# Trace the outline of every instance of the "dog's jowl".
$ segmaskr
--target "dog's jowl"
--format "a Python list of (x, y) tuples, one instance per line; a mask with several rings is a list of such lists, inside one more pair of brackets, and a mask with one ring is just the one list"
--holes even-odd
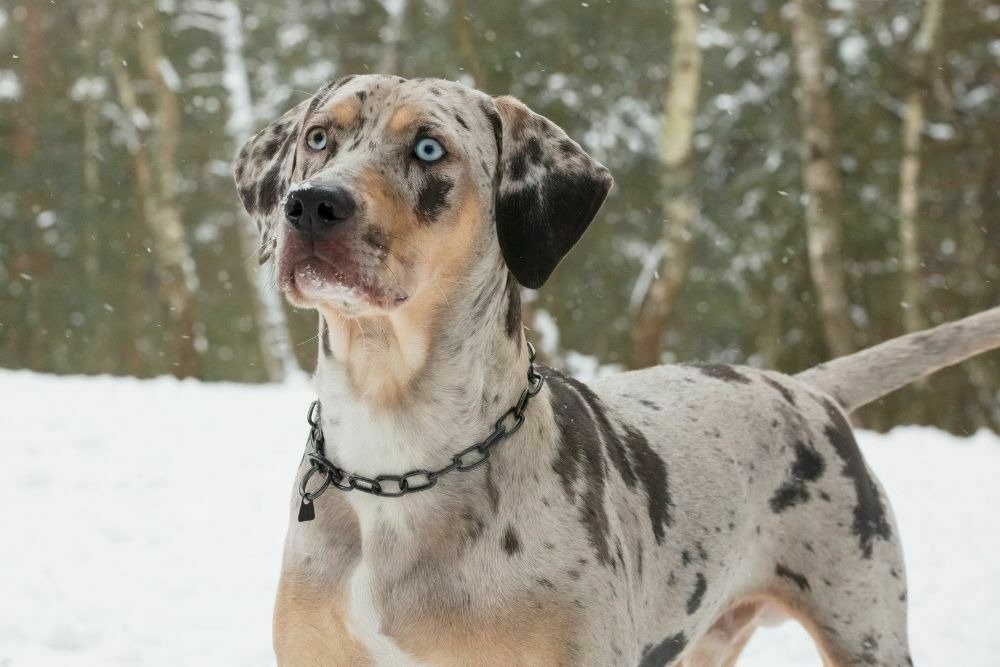
[(889, 502), (861, 456), (845, 414), (924, 374), (1000, 344), (1000, 309), (884, 344), (792, 377), (749, 368), (714, 365), (664, 366), (612, 376), (587, 385), (533, 362), (520, 322), (519, 286), (540, 288), (591, 223), (613, 184), (610, 174), (557, 126), (512, 97), (493, 97), (449, 81), (366, 75), (338, 79), (283, 115), (242, 148), (235, 167), (238, 192), (260, 231), (260, 261), (274, 260), (278, 287), (293, 305), (320, 313), (315, 421), (289, 505), (289, 525), (274, 618), (274, 646), (281, 665), (672, 665), (720, 667), (732, 664), (756, 626), (790, 617), (804, 624), (828, 665), (908, 665), (904, 564)]

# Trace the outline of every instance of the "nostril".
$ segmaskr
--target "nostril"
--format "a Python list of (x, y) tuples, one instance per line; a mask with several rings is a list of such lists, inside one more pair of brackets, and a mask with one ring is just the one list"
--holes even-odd
[(285, 214), (287, 219), (292, 222), (296, 222), (301, 218), (304, 209), (301, 201), (295, 197), (287, 201), (285, 207)]
[(327, 202), (321, 202), (317, 208), (317, 214), (320, 219), (325, 222), (334, 222), (339, 219), (331, 203)]

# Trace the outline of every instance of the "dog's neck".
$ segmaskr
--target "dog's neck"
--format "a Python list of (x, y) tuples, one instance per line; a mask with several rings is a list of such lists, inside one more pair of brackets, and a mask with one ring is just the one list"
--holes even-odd
[[(528, 354), (521, 327), (518, 287), (498, 256), (475, 273), (442, 304), (412, 303), (378, 320), (347, 320), (331, 312), (323, 312), (316, 384), (322, 407), (322, 422), (328, 457), (346, 471), (370, 477), (401, 474), (418, 469), (433, 470), (446, 466), (457, 453), (490, 435), (498, 418), (513, 405), (527, 385)], [(377, 498), (353, 491), (347, 498), (357, 515), (365, 554), (372, 544), (398, 542), (401, 536), (450, 519), (450, 515), (460, 510), (455, 497), (472, 504), (488, 500), (490, 492), (480, 476), (449, 474), (447, 493), (440, 488), (396, 499)], [(324, 502), (319, 500), (316, 511), (321, 512)]]

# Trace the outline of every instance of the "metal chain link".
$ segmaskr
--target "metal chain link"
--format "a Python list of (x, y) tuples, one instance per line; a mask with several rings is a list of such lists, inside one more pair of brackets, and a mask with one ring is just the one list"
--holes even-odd
[[(318, 400), (311, 404), (307, 417), (310, 428), (307, 444), (310, 467), (300, 480), (299, 491), (303, 505), (310, 504), (332, 486), (343, 491), (356, 490), (380, 497), (394, 498), (433, 488), (442, 476), (456, 470), (463, 472), (475, 469), (488, 461), (495, 446), (518, 431), (525, 421), (524, 412), (529, 401), (541, 391), (545, 379), (536, 369), (534, 363), (536, 356), (534, 345), (528, 342), (529, 366), (527, 374), (529, 385), (522, 392), (517, 402), (496, 421), (493, 432), (483, 440), (454, 455), (449, 464), (439, 469), (430, 471), (422, 469), (413, 470), (401, 475), (382, 475), (372, 478), (353, 473), (348, 473), (325, 457), (325, 441), (321, 425), (321, 408)], [(310, 492), (307, 485), (316, 474), (321, 474), (323, 482)]]

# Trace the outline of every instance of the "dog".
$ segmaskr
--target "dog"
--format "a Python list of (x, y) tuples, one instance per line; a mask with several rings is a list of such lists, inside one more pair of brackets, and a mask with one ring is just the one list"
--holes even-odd
[(888, 342), (793, 376), (751, 368), (716, 364), (659, 366), (584, 384), (551, 368), (536, 366), (521, 326), (519, 287), (539, 288), (595, 217), (612, 185), (611, 175), (557, 126), (512, 97), (493, 97), (451, 81), (368, 75), (340, 78), (283, 115), (242, 147), (235, 170), (238, 192), (260, 231), (260, 259), (275, 261), (277, 285), (293, 305), (319, 311), (318, 409), (311, 412), (311, 442), (297, 473), (275, 607), (273, 642), (279, 665), (617, 665), (708, 667), (732, 666), (757, 625), (789, 618), (803, 623), (828, 666), (912, 664), (907, 645), (905, 574), (899, 539), (888, 500), (862, 458), (846, 416), (854, 409), (934, 370), (1000, 345), (1000, 308)]

